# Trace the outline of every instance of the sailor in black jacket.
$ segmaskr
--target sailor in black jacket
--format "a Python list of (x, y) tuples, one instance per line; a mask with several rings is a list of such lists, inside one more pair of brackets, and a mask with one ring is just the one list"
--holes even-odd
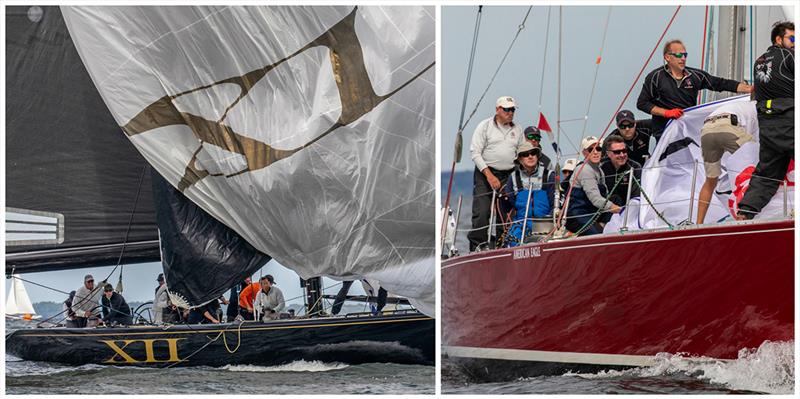
[(104, 287), (104, 294), (101, 300), (103, 322), (108, 325), (118, 324), (123, 325), (131, 325), (132, 323), (131, 311), (129, 306), (121, 295), (113, 291), (111, 284), (106, 284)]
[(681, 40), (672, 40), (667, 43), (663, 50), (665, 65), (650, 72), (645, 79), (637, 104), (637, 109), (652, 115), (652, 134), (658, 143), (669, 119), (677, 119), (683, 115), (683, 109), (697, 105), (698, 92), (703, 89), (744, 93), (752, 92), (752, 86), (732, 80), (716, 77), (702, 70), (685, 66), (688, 54)]
[[(643, 166), (650, 155), (649, 149), (652, 126), (652, 120), (635, 120), (633, 113), (629, 110), (621, 110), (616, 117), (617, 129), (614, 129), (609, 135), (609, 137), (614, 136), (622, 137), (628, 150), (628, 159), (636, 162)], [(606, 151), (608, 142), (606, 140)]]
[(762, 56), (757, 59), (754, 65), (755, 77), (755, 96), (760, 140), (759, 160), (746, 192), (740, 204), (737, 219), (752, 219), (770, 200), (776, 192), (787, 171), (790, 162), (794, 156), (794, 24), (790, 22), (780, 22), (775, 24), (771, 34), (772, 44)]

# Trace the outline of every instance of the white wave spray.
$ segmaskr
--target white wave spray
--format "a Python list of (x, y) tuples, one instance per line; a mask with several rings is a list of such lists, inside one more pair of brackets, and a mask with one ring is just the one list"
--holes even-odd
[(765, 341), (758, 349), (740, 349), (737, 359), (726, 361), (703, 357), (686, 357), (680, 354), (661, 353), (657, 355), (653, 366), (620, 371), (606, 371), (595, 374), (567, 374), (589, 379), (601, 379), (625, 376), (648, 377), (682, 374), (712, 383), (722, 385), (731, 390), (753, 391), (774, 394), (790, 394), (794, 392), (794, 341), (776, 342)]
[(233, 365), (228, 365), (223, 367), (221, 369), (236, 372), (321, 372), (344, 369), (350, 366), (346, 364), (336, 362), (330, 363), (326, 363), (319, 361), (311, 361), (300, 360), (285, 364), (276, 366)]

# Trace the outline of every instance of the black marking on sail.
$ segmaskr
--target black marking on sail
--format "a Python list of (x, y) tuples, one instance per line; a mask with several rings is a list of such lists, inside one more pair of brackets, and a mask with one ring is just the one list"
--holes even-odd
[(163, 269), (169, 291), (185, 299), (190, 307), (195, 307), (216, 299), (225, 293), (228, 289), (254, 273), (272, 258), (259, 251), (232, 229), (215, 219), (173, 187), (159, 173), (153, 173), (151, 179), (160, 239)]
[[(123, 127), (124, 131), (131, 136), (169, 125), (187, 125), (201, 142), (211, 144), (230, 152), (241, 154), (246, 160), (247, 167), (227, 177), (263, 168), (288, 157), (313, 144), (340, 127), (348, 125), (371, 111), (382, 102), (402, 89), (431, 68), (435, 63), (431, 64), (394, 90), (385, 95), (377, 95), (368, 76), (360, 42), (355, 31), (355, 19), (357, 11), (357, 6), (352, 12), (321, 35), (294, 53), (274, 63), (239, 76), (232, 77), (177, 94), (164, 96), (145, 108)], [(283, 63), (307, 50), (320, 46), (329, 48), (332, 67), (342, 106), (340, 117), (332, 126), (301, 146), (289, 149), (279, 149), (239, 133), (223, 122), (230, 110), (268, 73)], [(182, 96), (223, 84), (236, 84), (240, 89), (240, 95), (228, 106), (220, 119), (215, 122), (187, 112), (179, 112), (172, 101)], [(195, 164), (197, 151), (187, 165), (177, 189), (183, 191), (208, 175), (207, 171), (198, 169)]]
[(665, 150), (659, 158), (659, 162), (664, 160), (670, 155), (681, 150), (689, 147), (689, 145), (695, 145), (699, 147), (695, 141), (689, 137), (684, 138), (676, 141), (669, 144)]

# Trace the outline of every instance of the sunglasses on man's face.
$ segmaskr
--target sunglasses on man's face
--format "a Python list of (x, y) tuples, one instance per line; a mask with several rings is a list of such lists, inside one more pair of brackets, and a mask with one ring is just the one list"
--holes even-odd
[(680, 52), (678, 53), (668, 53), (672, 56), (676, 58), (680, 59), (688, 57), (688, 52)]
[[(791, 36), (788, 36), (788, 38), (792, 44), (793, 43), (795, 42), (795, 37), (794, 35), (790, 35)], [(783, 36), (786, 37), (787, 37), (787, 36)]]
[(596, 145), (591, 147), (586, 151), (590, 152), (601, 152), (601, 150), (600, 146)]
[(501, 107), (503, 110), (504, 111), (508, 113), (511, 113), (515, 112), (516, 108), (514, 107), (507, 108), (505, 107)]
[(634, 125), (632, 124), (622, 124), (618, 126), (620, 127), (618, 128), (623, 129), (630, 129), (634, 127)]
[(537, 150), (529, 150), (531, 151), (524, 152), (519, 154), (520, 157), (524, 158), (532, 156), (537, 156), (539, 155), (539, 151)]
[(541, 136), (536, 134), (530, 133), (532, 134), (527, 134), (526, 137), (527, 139), (532, 140), (541, 141)]
[(615, 150), (610, 150), (610, 152), (616, 155), (625, 154), (629, 153), (628, 152), (627, 148), (623, 148), (625, 149)]

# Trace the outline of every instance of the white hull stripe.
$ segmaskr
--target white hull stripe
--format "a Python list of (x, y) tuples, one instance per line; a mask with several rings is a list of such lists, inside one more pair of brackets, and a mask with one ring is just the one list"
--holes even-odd
[(542, 248), (545, 252), (571, 249), (595, 247), (601, 246), (622, 245), (638, 243), (650, 242), (667, 241), (689, 239), (707, 237), (741, 235), (787, 231), (791, 231), (795, 229), (793, 228), (772, 229), (768, 230), (761, 230), (742, 232), (717, 233), (713, 234), (705, 234), (686, 236), (669, 237), (649, 239), (641, 239), (630, 241), (603, 243), (569, 246), (554, 248)]
[[(740, 232), (719, 233), (694, 235), (648, 239), (640, 239), (617, 242), (607, 242), (592, 244), (579, 245), (551, 248), (541, 247), (544, 252), (574, 249), (618, 245), (638, 244), (648, 242), (668, 241), (708, 237), (722, 236), (741, 235), (790, 231), (794, 230), (794, 227), (786, 228)], [(514, 254), (510, 252), (504, 254), (485, 257), (480, 257), (444, 265), (441, 268), (442, 270), (462, 264), (481, 262), (491, 259), (511, 256)]]
[(461, 264), (474, 262), (479, 261), (485, 261), (485, 260), (512, 256), (512, 253), (505, 253), (503, 254), (493, 256), (483, 257), (482, 257), (474, 259), (466, 260), (449, 264), (446, 266), (443, 265), (442, 268), (443, 269), (456, 266)]
[(613, 354), (562, 352), (510, 349), (484, 348), (456, 346), (442, 346), (442, 352), (452, 357), (521, 361), (564, 363), (633, 366), (639, 367), (650, 366), (654, 364), (654, 356), (623, 355)]

